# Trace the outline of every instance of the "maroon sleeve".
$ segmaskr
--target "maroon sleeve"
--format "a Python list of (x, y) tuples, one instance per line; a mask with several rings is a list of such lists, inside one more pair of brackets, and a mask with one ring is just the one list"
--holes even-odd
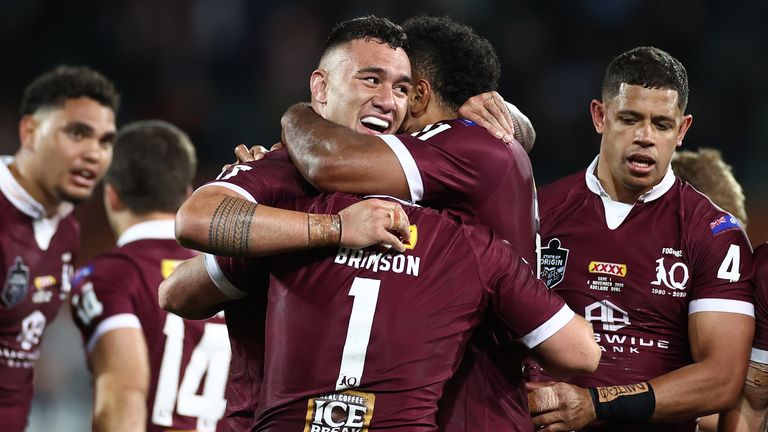
[(286, 150), (280, 149), (268, 153), (263, 159), (257, 161), (233, 165), (223, 172), (213, 181), (203, 186), (214, 185), (226, 187), (236, 192), (250, 201), (270, 205), (274, 205), (280, 201), (293, 198), (297, 196), (315, 193), (311, 187), (303, 178), (292, 162)]
[[(706, 213), (702, 211), (704, 219), (695, 219), (694, 226), (690, 227), (691, 231), (692, 272), (693, 290), (689, 313), (700, 311), (719, 311), (752, 314), (753, 292), (752, 278), (753, 266), (752, 248), (741, 226), (734, 217), (721, 211)], [(719, 300), (730, 300), (725, 303)], [(714, 302), (709, 299), (718, 299)]]
[(423, 201), (431, 207), (456, 209), (461, 208), (475, 212), (484, 207), (489, 197), (494, 194), (510, 166), (510, 150), (507, 144), (495, 138), (482, 128), (464, 119), (447, 122), (438, 122), (413, 135), (382, 136), (398, 157), (408, 180), (413, 202)]
[[(535, 275), (532, 269), (508, 243), (502, 240), (491, 240), (481, 249), (474, 248), (480, 267), (481, 274), (490, 290), (491, 308), (509, 328), (513, 335), (530, 348), (535, 347), (561, 329), (574, 315), (560, 296), (548, 289)], [(474, 234), (474, 241), (482, 240), (482, 236)]]
[(754, 275), (755, 291), (755, 310), (756, 324), (752, 355), (752, 360), (762, 363), (768, 364), (768, 244), (763, 244), (755, 249), (754, 257), (755, 269)]
[(204, 258), (207, 271), (212, 280), (222, 293), (231, 299), (238, 299), (244, 297), (252, 292), (259, 290), (263, 291), (267, 285), (268, 281), (268, 272), (265, 258), (228, 257), (205, 254)]
[(138, 272), (131, 263), (123, 259), (106, 256), (98, 259), (78, 270), (73, 281), (73, 290), (70, 299), (73, 319), (81, 334), (88, 350), (92, 349), (95, 342), (94, 335), (101, 334), (99, 327), (106, 321), (111, 319), (109, 326), (113, 328), (126, 327), (140, 328), (133, 299), (133, 287), (140, 284)]

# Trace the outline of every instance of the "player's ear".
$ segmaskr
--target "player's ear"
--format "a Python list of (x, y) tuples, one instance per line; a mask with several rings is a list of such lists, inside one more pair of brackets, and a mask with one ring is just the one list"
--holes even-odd
[(677, 141), (676, 147), (681, 147), (684, 137), (692, 124), (693, 118), (691, 114), (687, 114), (682, 117), (682, 123), (678, 132)]
[(317, 69), (312, 72), (310, 79), (310, 88), (312, 100), (320, 104), (325, 104), (327, 101), (328, 73), (322, 69)]
[(605, 108), (604, 103), (598, 100), (593, 99), (590, 104), (590, 111), (594, 127), (598, 134), (602, 134), (604, 130), (605, 122)]
[(21, 145), (22, 148), (30, 149), (34, 149), (34, 137), (37, 129), (38, 123), (37, 119), (32, 115), (27, 114), (22, 117), (19, 123), (19, 128), (18, 132)]
[(433, 95), (430, 84), (426, 80), (420, 79), (412, 86), (412, 90), (409, 97), (409, 108), (410, 114), (414, 117), (418, 117), (424, 113), (428, 107)]
[(112, 185), (106, 181), (104, 184), (104, 195), (105, 205), (113, 212), (117, 211), (121, 211), (126, 208), (119, 195)]

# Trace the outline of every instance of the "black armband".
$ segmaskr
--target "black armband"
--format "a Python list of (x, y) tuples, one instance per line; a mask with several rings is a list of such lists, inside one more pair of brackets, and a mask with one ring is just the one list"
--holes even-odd
[(648, 421), (651, 417), (655, 410), (655, 395), (652, 386), (648, 381), (643, 383), (615, 386), (589, 388), (590, 393), (595, 409), (597, 419), (602, 420), (621, 420)]

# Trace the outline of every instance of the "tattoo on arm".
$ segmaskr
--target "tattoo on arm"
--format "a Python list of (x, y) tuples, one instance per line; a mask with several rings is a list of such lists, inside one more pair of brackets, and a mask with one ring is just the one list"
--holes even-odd
[(248, 252), (250, 229), (254, 214), (258, 204), (249, 202), (245, 200), (228, 196), (224, 198), (214, 212), (209, 229), (209, 246), (213, 251), (238, 256), (246, 256)]

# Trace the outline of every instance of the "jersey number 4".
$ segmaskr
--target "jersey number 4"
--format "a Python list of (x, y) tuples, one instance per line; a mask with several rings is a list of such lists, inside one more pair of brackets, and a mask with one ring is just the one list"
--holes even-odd
[[(180, 386), (180, 380), (185, 328), (183, 319), (173, 314), (168, 314), (164, 326), (166, 340), (152, 413), (152, 423), (162, 426), (172, 426), (174, 410), (181, 415), (197, 418), (197, 430), (201, 432), (212, 432), (216, 430), (216, 425), (223, 415), (226, 407), (226, 401), (224, 397), (229, 368), (231, 353), (225, 324), (206, 323), (202, 338), (194, 350), (184, 372)], [(201, 396), (196, 393), (204, 376), (205, 379)]]
[(339, 377), (336, 384), (337, 391), (360, 386), (375, 312), (378, 298), (381, 280), (356, 277), (348, 294), (354, 298), (341, 362)]

